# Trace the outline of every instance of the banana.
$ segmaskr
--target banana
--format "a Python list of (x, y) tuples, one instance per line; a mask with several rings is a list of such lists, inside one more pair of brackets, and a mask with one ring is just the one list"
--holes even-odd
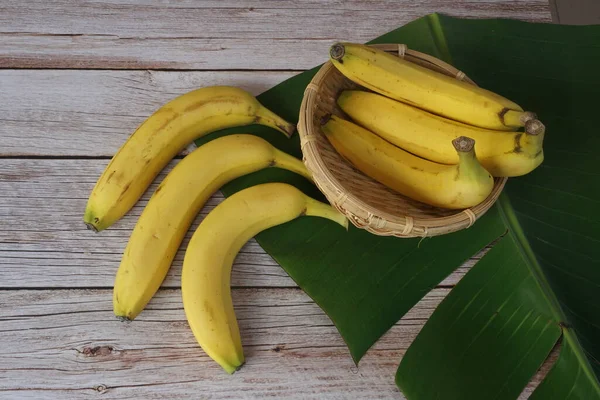
[(141, 312), (160, 286), (190, 225), (209, 197), (224, 184), (240, 176), (268, 167), (284, 168), (297, 173), (310, 180), (312, 179), (302, 161), (278, 150), (265, 140), (253, 135), (239, 134), (218, 138), (196, 149), (181, 161), (167, 176), (157, 189), (144, 209), (131, 235), (116, 276), (113, 294), (113, 306), (115, 315), (121, 319), (132, 320)]
[(163, 106), (138, 127), (112, 159), (97, 182), (89, 198), (84, 216), (84, 221), (90, 230), (100, 231), (107, 228), (129, 211), (156, 176), (174, 156), (193, 140), (220, 129), (257, 123), (277, 129), (289, 137), (294, 132), (295, 127), (261, 105), (254, 96), (241, 89), (227, 86), (214, 86), (198, 89), (176, 98)]
[(234, 373), (244, 362), (244, 357), (239, 330), (231, 299), (230, 280), (232, 264), (241, 247), (252, 237), (263, 230), (289, 221), (304, 215), (327, 218), (347, 228), (348, 222), (344, 216), (332, 207), (308, 197), (293, 186), (281, 183), (267, 183), (245, 189), (226, 199), (208, 214), (193, 235), (186, 251), (184, 259), (182, 277), (182, 296), (185, 313), (191, 329), (202, 349), (228, 373)]
[(336, 43), (330, 49), (330, 59), (334, 66), (349, 79), (367, 88), (384, 95), (407, 103), (445, 117), (483, 128), (502, 130), (513, 130), (524, 125), (529, 120), (535, 118), (535, 114), (525, 111), (517, 104), (497, 94), (421, 66), (372, 47), (351, 43)]
[(483, 129), (441, 117), (392, 99), (373, 93), (361, 91), (343, 91), (338, 98), (337, 104), (355, 122), (386, 140), (414, 154), (432, 161), (445, 164), (458, 164), (459, 156), (451, 144), (452, 140), (460, 136), (465, 136), (474, 139), (477, 158), (483, 167), (495, 177), (514, 177), (529, 173), (544, 161), (543, 144), (545, 129), (539, 120), (534, 119), (527, 122), (525, 132), (512, 132)]
[(322, 126), (322, 130), (336, 151), (348, 160), (358, 169), (367, 175), (403, 195), (430, 205), (451, 209), (461, 209), (475, 206), (481, 202), (490, 194), (494, 184), (493, 177), (481, 166), (475, 155), (474, 142), (471, 138), (459, 137), (452, 142), (458, 154), (459, 160), (458, 165), (448, 165), (438, 164), (415, 156), (393, 145), (371, 132), (353, 123), (333, 115)]

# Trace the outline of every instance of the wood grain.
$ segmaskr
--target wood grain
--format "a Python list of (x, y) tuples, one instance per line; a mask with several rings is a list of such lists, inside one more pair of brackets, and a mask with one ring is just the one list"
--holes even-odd
[[(256, 95), (301, 71), (325, 61), (328, 47), (336, 40), (366, 41), (433, 11), (472, 19), (499, 17), (545, 22), (551, 21), (547, 0), (455, 0), (415, 1), (265, 0), (225, 1), (103, 0), (14, 1), (0, 0), (0, 399), (75, 399), (99, 396), (112, 399), (213, 398), (246, 398), (359, 399), (403, 398), (393, 380), (399, 360), (432, 312), (478, 257), (468, 262), (428, 294), (372, 348), (357, 368), (331, 321), (254, 241), (249, 242), (237, 258), (233, 274), (233, 295), (247, 358), (246, 367), (229, 377), (201, 351), (189, 330), (181, 306), (179, 284), (183, 251), (179, 252), (162, 289), (136, 321), (126, 325), (113, 319), (111, 285), (128, 237), (156, 183), (128, 215), (109, 230), (95, 235), (83, 227), (82, 214), (90, 191), (109, 159), (138, 125), (166, 101), (198, 87), (219, 84), (241, 86)], [(526, 399), (556, 358), (557, 350), (520, 397)], [(217, 192), (197, 218), (191, 230), (223, 197)], [(173, 162), (156, 181), (160, 181), (177, 161)]]
[[(97, 234), (87, 231), (82, 221), (83, 211), (92, 188), (109, 160), (0, 159), (0, 288), (98, 287), (103, 288), (112, 287), (114, 276), (130, 234), (148, 199), (159, 183), (178, 161), (173, 161), (162, 173), (131, 212), (109, 229)], [(253, 240), (244, 247), (235, 264), (232, 281), (234, 286), (270, 287), (292, 287), (296, 286), (283, 269)], [(207, 204), (196, 220), (183, 243), (165, 282), (164, 287), (179, 287), (181, 268), (185, 249), (193, 231), (204, 216), (223, 199), (218, 192)], [(472, 260), (447, 278), (442, 285), (454, 285), (475, 261)]]
[[(110, 290), (0, 291), (0, 398), (80, 399), (98, 395), (110, 399), (197, 398), (223, 399), (230, 398), (249, 398), (337, 399), (358, 398), (362, 399), (403, 398), (394, 384), (394, 375), (401, 357), (435, 308), (447, 293), (448, 289), (436, 289), (426, 296), (370, 350), (357, 367), (353, 363), (344, 343), (329, 319), (302, 291), (294, 289), (235, 289), (233, 295), (246, 357), (246, 365), (232, 376), (227, 375), (199, 348), (188, 326), (182, 309), (179, 290), (161, 290), (146, 310), (132, 323), (122, 323), (113, 318)], [(524, 392), (524, 399), (537, 384), (536, 379)]]
[(480, 1), (468, 0), (439, 0), (427, 2), (409, 0), (368, 2), (331, 0), (323, 1), (248, 1), (166, 2), (159, 0), (131, 1), (28, 1), (23, 3), (4, 0), (0, 6), (0, 68), (24, 68), (197, 69), (307, 69), (324, 62), (329, 45), (338, 40), (367, 41), (429, 13), (436, 12), (467, 18), (483, 18), (498, 17), (549, 22), (551, 17), (547, 0)]
[(174, 72), (152, 71), (10, 70), (0, 70), (0, 156), (112, 156), (141, 123), (165, 103), (182, 94), (200, 87), (215, 85), (231, 85), (241, 87), (256, 95), (294, 75), (290, 72)]

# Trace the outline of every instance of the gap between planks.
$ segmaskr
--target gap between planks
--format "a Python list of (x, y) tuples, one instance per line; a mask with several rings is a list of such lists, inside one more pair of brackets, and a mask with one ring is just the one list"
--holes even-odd
[(225, 72), (221, 71), (193, 72), (70, 70), (0, 70), (0, 156), (11, 157), (108, 158), (112, 157), (139, 125), (163, 105), (177, 96), (199, 88), (214, 85), (226, 85), (237, 86), (257, 95), (293, 76), (295, 72)]
[[(200, 393), (214, 399), (237, 397), (242, 392), (247, 399), (271, 396), (282, 398), (359, 398), (364, 399), (403, 398), (394, 383), (394, 374), (401, 358), (433, 311), (450, 290), (435, 289), (428, 294), (379, 340), (356, 367), (342, 339), (329, 319), (304, 292), (296, 289), (235, 289), (232, 293), (246, 357), (246, 365), (232, 376), (227, 375), (199, 348), (186, 322), (179, 290), (161, 290), (137, 319), (130, 323), (118, 322), (112, 314), (112, 293), (108, 290), (0, 291), (0, 343), (0, 396), (59, 398), (82, 398), (101, 393), (113, 398), (189, 398), (191, 393)], [(555, 350), (520, 396), (521, 400), (528, 397), (557, 358)]]
[[(4, 288), (86, 288), (91, 287), (110, 288), (130, 234), (147, 201), (158, 185), (178, 161), (172, 161), (161, 173), (132, 210), (112, 227), (98, 234), (88, 231), (81, 220), (89, 194), (109, 160), (87, 160), (5, 159), (0, 161), (0, 286)], [(287, 273), (252, 239), (242, 250), (236, 259), (233, 270), (232, 283), (234, 287), (297, 287)], [(184, 250), (195, 229), (207, 213), (223, 200), (223, 196), (217, 192), (207, 203), (194, 222), (177, 254), (163, 286), (172, 288), (179, 287)], [(441, 286), (453, 286), (481, 256), (475, 256), (441, 282)]]
[(41, 0), (32, 0), (23, 4), (6, 1), (0, 16), (0, 68), (79, 68), (144, 69), (149, 68), (192, 69), (308, 69), (324, 61), (328, 46), (339, 40), (365, 42), (418, 18), (434, 12), (465, 18), (508, 18), (539, 22), (551, 22), (551, 14), (547, 0), (498, 1), (438, 0), (426, 2), (384, 0), (374, 4), (355, 0), (342, 3), (336, 0), (263, 2), (225, 0), (216, 4), (212, 2), (200, 5), (196, 2), (176, 5), (158, 0), (148, 0), (135, 4), (99, 0), (94, 2), (66, 1), (49, 3)]

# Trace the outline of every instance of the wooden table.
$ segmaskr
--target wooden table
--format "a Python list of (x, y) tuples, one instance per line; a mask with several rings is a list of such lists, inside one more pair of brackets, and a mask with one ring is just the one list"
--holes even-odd
[[(112, 314), (112, 282), (130, 232), (155, 184), (133, 211), (111, 229), (96, 235), (86, 230), (81, 218), (89, 192), (112, 155), (142, 120), (169, 99), (198, 87), (216, 84), (238, 85), (256, 94), (326, 59), (327, 49), (336, 40), (366, 41), (432, 11), (470, 18), (499, 17), (548, 22), (551, 16), (546, 0), (324, 1), (268, 1), (62, 0), (50, 2), (0, 0), (0, 262), (0, 398), (63, 399), (94, 397), (111, 398), (402, 398), (393, 380), (399, 360), (430, 314), (468, 268), (466, 264), (423, 299), (369, 351), (358, 367), (354, 366), (344, 343), (329, 319), (255, 242), (249, 242), (237, 259), (233, 274), (233, 294), (248, 364), (233, 376), (227, 375), (201, 351), (187, 325), (178, 290), (183, 252), (179, 253), (161, 291), (137, 320), (128, 324), (117, 321)], [(198, 220), (222, 199), (216, 194)]]

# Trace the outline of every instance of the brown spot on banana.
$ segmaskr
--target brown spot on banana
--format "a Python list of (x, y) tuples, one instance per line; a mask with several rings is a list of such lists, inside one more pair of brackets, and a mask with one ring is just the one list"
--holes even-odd
[(457, 165), (455, 177), (454, 175), (454, 181), (458, 181), (460, 177), (460, 165)]
[(208, 301), (206, 300), (205, 300), (203, 305), (205, 310), (209, 317), (210, 321), (214, 321), (214, 311), (212, 307)]
[(163, 122), (163, 124), (154, 131), (155, 133), (160, 131), (164, 128), (175, 119), (179, 117), (181, 115), (178, 113), (173, 113), (173, 115), (169, 118)]
[(509, 109), (505, 107), (505, 108), (502, 109), (498, 114), (500, 121), (503, 124), (501, 125), (505, 125), (504, 117), (505, 115), (509, 110)]
[(131, 183), (128, 183), (123, 189), (117, 201), (117, 202), (121, 200), (123, 198), (127, 191), (130, 187)]
[(522, 137), (522, 135), (524, 134), (520, 133), (516, 135), (515, 134), (514, 143), (514, 148), (512, 151), (512, 153), (518, 154), (522, 152), (522, 147), (520, 141)]
[(237, 98), (233, 97), (215, 97), (217, 98), (212, 98), (208, 100), (203, 100), (192, 104), (186, 107), (183, 111), (185, 113), (197, 110), (207, 104), (226, 103), (241, 104), (241, 100)]
[(113, 170), (109, 175), (107, 178), (106, 184), (107, 183), (109, 183), (111, 179), (116, 172), (116, 170)]

